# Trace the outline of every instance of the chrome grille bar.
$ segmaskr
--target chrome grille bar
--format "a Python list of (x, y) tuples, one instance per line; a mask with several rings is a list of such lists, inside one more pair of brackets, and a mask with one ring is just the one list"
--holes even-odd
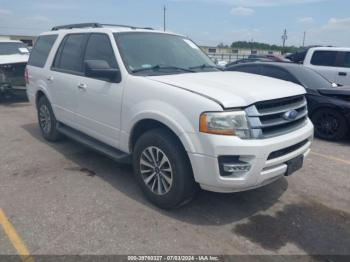
[[(251, 133), (253, 138), (268, 138), (285, 134), (297, 129), (304, 125), (306, 123), (308, 111), (307, 110), (307, 103), (304, 95), (300, 95), (302, 96), (297, 96), (279, 99), (260, 102), (253, 105), (249, 107), (245, 110), (247, 114), (249, 123), (251, 128)], [(286, 119), (284, 116), (287, 112), (294, 111), (294, 109), (297, 113), (293, 119)]]

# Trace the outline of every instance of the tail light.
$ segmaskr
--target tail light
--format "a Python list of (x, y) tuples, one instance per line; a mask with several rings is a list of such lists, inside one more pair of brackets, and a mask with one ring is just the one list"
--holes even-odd
[(27, 66), (26, 68), (25, 66), (24, 77), (26, 84), (29, 84), (29, 78)]

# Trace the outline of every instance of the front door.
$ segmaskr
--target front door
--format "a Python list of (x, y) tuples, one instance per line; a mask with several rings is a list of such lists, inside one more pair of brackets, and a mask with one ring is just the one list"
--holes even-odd
[[(118, 147), (119, 141), (121, 117), (121, 113), (123, 86), (122, 82), (118, 83), (105, 79), (101, 79), (83, 76), (80, 79), (77, 98), (77, 109), (78, 123), (83, 131), (93, 137), (112, 146)], [(107, 62), (111, 68), (118, 68), (118, 66), (111, 42), (110, 36), (104, 33), (92, 33), (89, 37), (86, 47), (83, 61), (90, 60), (102, 60)]]

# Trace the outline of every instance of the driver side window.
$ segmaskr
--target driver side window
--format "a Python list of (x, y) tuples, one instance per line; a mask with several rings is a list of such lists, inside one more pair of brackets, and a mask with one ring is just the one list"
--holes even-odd
[[(111, 68), (116, 69), (118, 69), (118, 65), (115, 56), (110, 40), (108, 36), (108, 35), (100, 33), (93, 33), (95, 34), (91, 34), (88, 40), (87, 44), (83, 61), (92, 60), (103, 60), (107, 62)], [(103, 80), (105, 79), (100, 79)]]

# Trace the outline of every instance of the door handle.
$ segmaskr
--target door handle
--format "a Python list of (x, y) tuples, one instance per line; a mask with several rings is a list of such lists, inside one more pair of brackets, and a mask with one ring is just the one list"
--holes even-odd
[(83, 83), (81, 83), (77, 86), (78, 88), (79, 89), (83, 91), (86, 91), (87, 87), (87, 85)]
[(347, 76), (347, 73), (345, 72), (339, 72), (338, 75), (341, 76)]

